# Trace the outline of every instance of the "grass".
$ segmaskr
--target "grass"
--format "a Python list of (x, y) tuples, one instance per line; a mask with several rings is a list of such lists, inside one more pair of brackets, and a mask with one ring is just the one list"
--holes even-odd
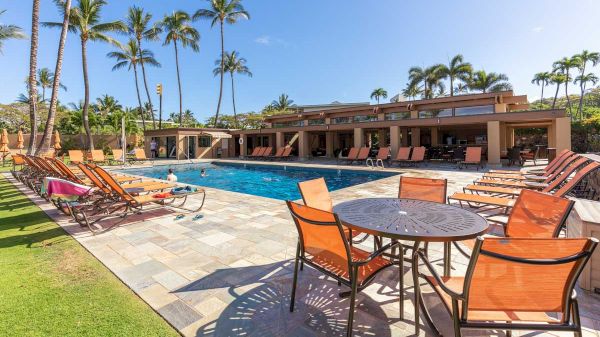
[(178, 336), (180, 335), (97, 260), (4, 178), (0, 175), (0, 315), (0, 336)]

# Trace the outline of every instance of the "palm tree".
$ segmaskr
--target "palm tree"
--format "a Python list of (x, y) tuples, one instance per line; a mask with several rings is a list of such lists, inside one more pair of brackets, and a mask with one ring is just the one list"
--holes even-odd
[(460, 53), (451, 59), (448, 66), (442, 64), (439, 67), (440, 78), (448, 78), (450, 82), (450, 96), (454, 96), (454, 81), (458, 79), (464, 81), (468, 81), (469, 77), (472, 72), (472, 67), (470, 63), (464, 62), (463, 57)]
[(28, 86), (29, 94), (29, 107), (31, 128), (31, 132), (28, 147), (27, 154), (32, 155), (35, 153), (35, 144), (37, 136), (37, 104), (38, 100), (36, 75), (37, 67), (37, 55), (39, 39), (39, 16), (40, 0), (33, 0), (32, 17), (32, 26), (30, 54), (30, 62)]
[[(155, 26), (150, 27), (149, 25), (152, 15), (148, 13), (144, 13), (144, 9), (136, 6), (133, 6), (129, 8), (125, 23), (129, 34), (136, 39), (138, 47), (138, 51), (143, 51), (142, 40), (157, 40), (159, 31)], [(154, 115), (150, 93), (148, 87), (144, 63), (144, 58), (140, 53), (139, 57), (143, 80), (145, 90), (150, 109), (149, 110), (152, 117), (153, 127), (156, 130), (156, 123)]]
[(402, 90), (402, 95), (404, 95), (406, 97), (411, 98), (411, 100), (414, 100), (421, 92), (417, 84), (408, 83), (406, 88)]
[(583, 99), (585, 95), (585, 90), (587, 83), (592, 83), (594, 86), (599, 80), (599, 79), (596, 75), (592, 73), (589, 73), (585, 75), (580, 75), (575, 78), (574, 83), (578, 83), (579, 82), (582, 89), (582, 91), (580, 99), (580, 108), (579, 112), (580, 116), (580, 120), (584, 118), (582, 109)]
[(234, 78), (234, 74), (238, 74), (245, 75), (252, 77), (253, 76), (246, 65), (247, 59), (239, 57), (239, 53), (237, 51), (233, 51), (230, 53), (225, 53), (225, 60), (220, 59), (214, 62), (217, 67), (212, 70), (215, 77), (220, 74), (222, 69), (219, 65), (224, 64), (224, 71), (230, 73), (231, 82), (232, 98), (234, 117), (234, 126), (236, 129), (238, 124), (235, 99)]
[(139, 107), (139, 111), (141, 115), (143, 130), (146, 131), (145, 116), (140, 94), (138, 80), (137, 65), (143, 62), (149, 65), (159, 67), (161, 64), (156, 61), (152, 52), (148, 50), (140, 50), (139, 46), (136, 39), (132, 38), (125, 45), (117, 44), (118, 49), (119, 50), (107, 53), (107, 57), (116, 59), (117, 63), (112, 68), (113, 71), (127, 67), (128, 71), (133, 69), (136, 90)]
[(552, 76), (553, 75), (549, 72), (540, 72), (535, 74), (533, 79), (532, 79), (531, 83), (540, 86), (541, 84), (541, 96), (540, 101), (542, 106), (544, 102), (544, 100), (543, 102), (544, 96), (544, 90), (545, 86), (549, 84)]
[(384, 99), (388, 97), (388, 94), (386, 90), (382, 88), (375, 88), (371, 94), (370, 98), (372, 99), (376, 99), (377, 103), (378, 106), (380, 102), (380, 98), (384, 98)]
[(458, 83), (454, 89), (454, 92), (458, 94), (467, 93), (468, 91), (468, 82), (469, 84), (468, 80), (467, 83)]
[(484, 93), (491, 92), (496, 92), (508, 90), (511, 90), (512, 88), (511, 84), (507, 82), (509, 78), (504, 74), (491, 72), (487, 74), (484, 70), (480, 70), (473, 73), (473, 77), (468, 87), (472, 90), (476, 90), (480, 91)]
[[(90, 150), (94, 150), (94, 144), (89, 122), (89, 102), (90, 98), (87, 59), (87, 41), (100, 41), (114, 43), (114, 40), (106, 34), (108, 32), (125, 31), (126, 29), (123, 23), (119, 21), (108, 22), (104, 23), (101, 22), (101, 9), (106, 4), (106, 0), (78, 0), (77, 6), (70, 9), (70, 16), (69, 31), (79, 33), (81, 46), (82, 65), (84, 84), (84, 104), (82, 110), (83, 125), (87, 135)], [(62, 23), (47, 22), (43, 24), (48, 27), (62, 27)]]
[[(10, 39), (25, 39), (26, 37), (22, 30), (23, 29), (18, 26), (14, 25), (10, 25), (0, 24), (0, 54), (2, 54), (2, 52), (3, 42)], [(4, 14), (5, 10), (1, 11), (0, 10), (0, 15)]]
[(167, 45), (173, 43), (175, 52), (176, 68), (179, 92), (179, 124), (182, 125), (183, 110), (182, 105), (182, 94), (178, 56), (178, 42), (181, 43), (182, 47), (191, 47), (193, 51), (199, 51), (199, 45), (200, 33), (189, 24), (191, 19), (189, 15), (183, 11), (177, 11), (165, 16), (158, 26), (161, 31), (165, 31), (166, 35), (164, 40), (163, 45)]
[(49, 105), (48, 116), (44, 130), (44, 132), (41, 143), (38, 149), (38, 153), (45, 152), (50, 148), (51, 142), (57, 110), (59, 88), (61, 87), (60, 78), (61, 73), (68, 30), (69, 30), (70, 18), (71, 0), (64, 1), (57, 1), (57, 4), (63, 15), (63, 21), (61, 29), (61, 34), (60, 36), (54, 75), (53, 78), (52, 93)]
[[(193, 17), (194, 20), (201, 19), (206, 19), (211, 20), (211, 27), (214, 27), (217, 22), (220, 23), (221, 51), (221, 55), (225, 55), (224, 38), (224, 23), (234, 24), (239, 19), (250, 19), (249, 13), (248, 13), (241, 4), (241, 0), (209, 0), (209, 9), (201, 9), (196, 12)], [(220, 83), (220, 87), (218, 103), (214, 121), (215, 127), (218, 122), (218, 118), (222, 101), (224, 68), (224, 59), (222, 56), (221, 60)]]
[(123, 107), (115, 97), (107, 94), (106, 94), (96, 99), (96, 103), (98, 110), (102, 112), (104, 115), (108, 116), (114, 113), (123, 109)]
[[(592, 66), (596, 66), (600, 60), (600, 53), (596, 52), (590, 52), (584, 49), (580, 54), (576, 54), (574, 57), (578, 62), (580, 70), (580, 74), (579, 77), (583, 80), (586, 76), (586, 67), (588, 62), (591, 62)], [(583, 98), (585, 94), (585, 89), (586, 81), (580, 81), (580, 88), (581, 92), (579, 104), (578, 109), (581, 119), (583, 116), (582, 108), (583, 104)]]
[[(52, 84), (53, 84), (55, 76), (56, 75), (47, 68), (43, 68), (38, 70), (37, 79), (37, 83), (42, 89), (42, 101), (45, 101), (45, 92), (47, 88), (52, 88)], [(66, 91), (67, 90), (66, 86), (59, 82), (59, 87)]]
[(553, 72), (551, 76), (550, 83), (555, 84), (556, 84), (556, 89), (552, 105), (552, 109), (555, 109), (557, 99), (559, 90), (561, 84), (566, 82), (566, 77), (565, 75), (561, 73)]
[(288, 110), (289, 108), (293, 106), (294, 101), (290, 100), (288, 95), (284, 93), (279, 96), (277, 100), (272, 101), (271, 105), (275, 110), (282, 111)]
[(558, 71), (565, 75), (565, 93), (567, 100), (567, 106), (571, 115), (572, 113), (570, 98), (568, 94), (568, 84), (571, 80), (570, 73), (570, 69), (578, 67), (579, 63), (579, 60), (575, 58), (569, 58), (565, 57), (560, 60), (553, 63), (554, 71)]

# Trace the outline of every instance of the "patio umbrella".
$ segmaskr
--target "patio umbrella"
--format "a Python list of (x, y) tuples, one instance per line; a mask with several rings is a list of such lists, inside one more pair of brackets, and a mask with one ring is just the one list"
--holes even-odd
[(4, 160), (6, 156), (9, 151), (8, 144), (8, 134), (6, 129), (3, 129), (2, 134), (0, 138), (0, 153), (2, 153), (2, 164), (4, 167)]
[(62, 148), (61, 143), (60, 135), (57, 129), (55, 132), (54, 139), (54, 146), (53, 146), (56, 152)]
[(19, 130), (17, 136), (17, 143), (16, 148), (20, 149), (19, 150), (19, 153), (21, 153), (21, 151), (24, 147), (24, 139), (22, 130)]

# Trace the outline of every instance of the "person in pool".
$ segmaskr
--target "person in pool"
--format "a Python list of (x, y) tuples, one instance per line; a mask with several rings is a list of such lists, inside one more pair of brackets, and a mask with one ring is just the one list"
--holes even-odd
[(177, 182), (177, 177), (174, 173), (173, 169), (169, 169), (168, 172), (168, 174), (166, 180), (172, 182)]
[(206, 175), (206, 169), (204, 168), (202, 168), (200, 173), (201, 177), (206, 177), (207, 173)]

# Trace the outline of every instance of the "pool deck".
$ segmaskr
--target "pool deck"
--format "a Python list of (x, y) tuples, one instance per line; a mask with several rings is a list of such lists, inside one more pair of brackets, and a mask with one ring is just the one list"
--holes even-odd
[[(7, 178), (16, 185), (138, 295), (185, 336), (335, 336), (344, 334), (349, 300), (338, 297), (340, 286), (308, 267), (300, 273), (295, 312), (288, 311), (297, 234), (284, 201), (208, 188), (201, 219), (194, 221), (191, 214), (175, 221), (175, 213), (160, 209), (131, 217), (108, 231), (95, 235), (72, 221), (6, 174)], [(398, 315), (398, 270), (392, 267), (379, 275), (371, 285), (358, 295), (354, 326), (356, 336), (414, 336), (414, 319), (412, 303), (413, 284), (410, 270), (407, 265), (403, 272), (405, 280), (405, 321), (400, 321)], [(482, 175), (481, 171), (457, 170), (450, 166), (433, 165), (414, 169), (390, 169), (405, 175), (448, 179), (448, 194), (453, 193)], [(398, 194), (398, 177), (395, 176), (331, 192), (335, 203), (356, 198), (394, 196)], [(585, 336), (600, 336), (600, 296), (579, 290), (582, 321)], [(445, 336), (453, 335), (449, 316), (433, 296), (428, 295), (425, 300), (430, 302), (434, 319)], [(453, 274), (464, 272), (467, 260), (453, 250)], [(294, 165), (332, 168), (334, 163), (322, 162), (286, 163), (266, 162), (270, 165)], [(441, 245), (431, 244), (430, 256), (441, 273)], [(515, 332), (513, 336), (572, 336), (572, 333), (547, 333)], [(464, 336), (503, 336), (503, 332), (465, 331)], [(432, 335), (424, 324), (421, 336)], [(197, 206), (201, 201), (195, 197), (188, 201)], [(351, 169), (365, 169), (353, 165)]]

